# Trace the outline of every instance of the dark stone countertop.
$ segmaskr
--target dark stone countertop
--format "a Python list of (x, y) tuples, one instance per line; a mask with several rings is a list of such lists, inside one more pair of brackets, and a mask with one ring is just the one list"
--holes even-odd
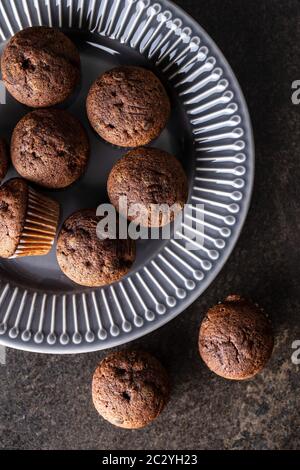
[[(94, 368), (105, 352), (66, 357), (38, 355), (11, 350), (7, 351), (7, 366), (0, 366), (0, 440), (2, 448), (41, 449), (300, 449), (300, 368), (291, 362), (292, 342), (300, 337), (300, 257), (299, 240), (300, 218), (300, 107), (291, 104), (291, 82), (300, 78), (300, 4), (298, 0), (248, 0), (180, 0), (176, 1), (199, 21), (221, 48), (237, 75), (247, 100), (253, 122), (256, 145), (256, 177), (253, 201), (245, 227), (235, 250), (221, 273), (206, 292), (190, 308), (169, 324), (135, 343), (153, 351), (169, 369), (173, 383), (173, 393), (168, 407), (157, 421), (145, 430), (131, 431), (116, 429), (98, 416), (91, 402), (91, 379)], [(213, 375), (199, 359), (197, 351), (197, 336), (199, 323), (207, 308), (228, 294), (238, 292), (248, 295), (264, 306), (272, 318), (276, 335), (276, 344), (273, 356), (264, 372), (252, 380), (243, 382), (230, 382)]]

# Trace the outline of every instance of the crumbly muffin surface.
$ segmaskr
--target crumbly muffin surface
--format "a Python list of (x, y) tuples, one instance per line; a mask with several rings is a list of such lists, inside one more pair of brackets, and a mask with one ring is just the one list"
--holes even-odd
[(69, 38), (61, 32), (53, 28), (42, 26), (44, 27), (32, 27), (21, 30), (10, 39), (1, 57), (1, 66), (2, 76), (6, 87), (16, 100), (30, 107), (43, 107), (52, 106), (65, 100), (72, 94), (80, 79), (80, 58), (78, 50)]
[[(141, 225), (146, 226), (163, 226), (167, 221), (168, 215), (168, 208), (174, 207), (175, 210), (170, 212), (170, 223), (182, 209), (187, 200), (188, 192), (188, 187), (186, 175), (179, 161), (173, 156), (164, 151), (158, 149), (145, 147), (136, 149), (129, 152), (124, 156), (115, 164), (110, 173), (107, 184), (109, 197), (112, 204), (119, 210), (122, 215), (126, 215), (124, 209), (120, 203), (122, 197), (127, 196), (127, 202), (126, 210), (128, 213), (128, 219), (138, 222), (141, 218)], [(166, 213), (154, 210), (156, 206), (166, 206)], [(140, 212), (130, 214), (130, 208), (138, 207), (140, 204)]]
[(134, 147), (147, 144), (158, 136), (166, 125), (170, 112), (170, 102), (164, 87), (156, 76), (150, 71), (140, 67), (124, 66), (107, 71), (95, 81), (90, 89), (87, 100), (87, 111), (90, 122), (97, 133), (105, 140), (115, 145), (123, 147)]
[(11, 157), (14, 165), (19, 174), (28, 180), (45, 187), (50, 188), (64, 188), (70, 185), (80, 178), (87, 166), (89, 154), (89, 141), (86, 132), (81, 124), (76, 118), (66, 111), (57, 109), (40, 109), (27, 114), (20, 120), (14, 130), (11, 143)]
[(120, 427), (132, 429), (140, 428), (145, 426), (152, 422), (161, 412), (165, 406), (169, 398), (170, 388), (169, 380), (166, 372), (158, 360), (148, 353), (143, 351), (126, 350), (110, 354), (102, 361), (94, 373), (92, 387), (92, 394), (94, 405), (101, 416), (113, 424)]
[(132, 240), (99, 239), (97, 235), (97, 224), (101, 219), (96, 216), (96, 210), (89, 209), (73, 213), (64, 223), (57, 242), (57, 259), (60, 267), (66, 276), (78, 284), (91, 287), (107, 285), (120, 279), (129, 272), (135, 258), (135, 246)]
[(231, 295), (225, 299), (225, 301), (209, 309), (201, 325), (199, 336), (199, 348), (201, 357), (210, 369), (217, 374), (225, 378), (239, 380), (251, 377), (262, 370), (271, 356), (274, 342), (271, 325), (268, 319), (259, 307), (237, 295)]
[(18, 245), (24, 225), (26, 215), (28, 199), (28, 187), (26, 182), (19, 178), (14, 178), (3, 184), (0, 188), (0, 257), (7, 258), (13, 256)]

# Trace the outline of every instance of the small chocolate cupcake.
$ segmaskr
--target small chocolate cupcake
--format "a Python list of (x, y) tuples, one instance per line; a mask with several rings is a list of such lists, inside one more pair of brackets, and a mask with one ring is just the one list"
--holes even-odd
[(2, 76), (7, 89), (16, 100), (28, 106), (36, 108), (52, 106), (65, 100), (73, 93), (80, 80), (80, 57), (77, 49), (70, 39), (58, 30), (44, 26), (42, 27), (31, 27), (20, 31), (11, 38), (2, 54), (1, 63)]
[(6, 175), (8, 170), (9, 164), (8, 147), (6, 142), (4, 138), (0, 138), (0, 182), (3, 180)]
[(105, 419), (116, 426), (129, 429), (135, 429), (144, 427), (149, 424), (159, 416), (168, 401), (170, 393), (170, 386), (168, 376), (166, 371), (157, 359), (148, 353), (140, 350), (135, 351), (131, 350), (127, 350), (113, 353), (109, 355), (100, 363), (93, 376), (92, 391), (92, 396), (95, 407), (99, 414)]
[(29, 187), (26, 181), (20, 178), (15, 178), (8, 181), (0, 187), (0, 257), (5, 258), (14, 258), (27, 256), (46, 255), (51, 249), (55, 239), (59, 216), (59, 204), (48, 197), (40, 194)]
[(264, 367), (271, 356), (274, 343), (273, 335), (271, 325), (268, 319), (260, 308), (256, 305), (246, 300), (238, 295), (229, 295), (224, 302), (209, 309), (201, 325), (199, 336), (199, 349), (201, 357), (209, 368), (214, 372), (222, 377), (229, 379), (238, 380), (248, 379), (261, 371)]
[(120, 214), (132, 221), (142, 226), (155, 227), (159, 227), (173, 221), (176, 216), (181, 212), (187, 200), (188, 192), (187, 178), (183, 169), (179, 161), (173, 156), (164, 151), (153, 148), (138, 148), (129, 152), (124, 156), (115, 164), (110, 173), (107, 186), (110, 200)]
[(112, 144), (122, 147), (135, 147), (147, 144), (157, 137), (165, 127), (170, 114), (170, 101), (161, 81), (150, 71), (140, 67), (124, 66), (110, 70), (99, 77), (91, 87), (87, 99), (87, 112), (91, 125), (102, 138)]
[(132, 240), (104, 239), (99, 238), (97, 232), (97, 225), (102, 219), (96, 215), (96, 210), (88, 209), (87, 210), (79, 211), (71, 215), (64, 223), (57, 242), (57, 259), (60, 267), (64, 274), (76, 283), (84, 286), (93, 287), (106, 285), (119, 280), (128, 273), (135, 259), (135, 245)]
[(20, 175), (28, 180), (45, 187), (57, 189), (67, 187), (79, 179), (85, 171), (88, 162), (89, 152), (89, 142), (87, 134), (80, 122), (73, 116), (64, 110), (56, 109), (43, 109), (30, 112), (21, 119), (15, 128), (12, 136), (11, 145), (11, 156), (13, 164)]

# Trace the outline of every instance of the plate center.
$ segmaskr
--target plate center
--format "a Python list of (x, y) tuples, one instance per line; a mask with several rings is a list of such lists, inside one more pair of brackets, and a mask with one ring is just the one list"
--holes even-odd
[[(137, 65), (152, 69), (163, 81), (163, 78), (148, 60), (129, 47), (122, 45), (118, 42), (101, 36), (95, 33), (87, 33), (77, 32), (73, 35), (69, 35), (79, 49), (81, 58), (82, 76), (81, 84), (75, 96), (68, 102), (60, 106), (66, 109), (79, 118), (88, 133), (91, 146), (91, 152), (87, 171), (81, 179), (69, 188), (57, 191), (41, 191), (57, 200), (61, 205), (61, 224), (72, 212), (85, 208), (96, 208), (99, 204), (108, 202), (106, 184), (109, 172), (114, 164), (128, 150), (116, 148), (105, 142), (94, 132), (89, 124), (86, 114), (85, 103), (88, 90), (95, 79), (104, 72), (119, 65)], [(50, 255), (38, 257), (30, 257), (14, 260), (0, 260), (0, 266), (1, 278), (12, 282), (23, 287), (42, 291), (61, 292), (78, 292), (85, 290), (68, 280), (60, 270), (57, 263), (54, 245)], [(191, 156), (191, 132), (182, 106), (172, 89), (164, 82), (172, 102), (172, 114), (166, 129), (162, 133), (151, 145), (169, 152), (176, 156), (181, 162), (186, 171), (190, 182), (193, 171), (193, 160)], [(1, 134), (9, 139), (16, 124), (30, 109), (17, 102), (7, 93), (5, 105), (0, 105)], [(134, 271), (139, 269), (162, 248), (163, 240), (139, 240), (137, 244), (137, 257), (133, 267)], [(6, 179), (17, 176), (15, 170), (11, 167)], [(2, 43), (0, 50), (0, 54), (4, 46)]]

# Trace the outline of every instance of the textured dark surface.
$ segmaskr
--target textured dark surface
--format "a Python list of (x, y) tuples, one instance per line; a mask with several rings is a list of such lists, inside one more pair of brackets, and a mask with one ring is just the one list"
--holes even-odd
[[(8, 350), (6, 366), (0, 366), (0, 447), (35, 449), (95, 448), (100, 449), (273, 449), (300, 449), (300, 394), (299, 390), (300, 368), (291, 362), (293, 340), (300, 339), (300, 256), (299, 245), (300, 213), (300, 173), (299, 154), (300, 132), (300, 108), (291, 103), (291, 82), (299, 79), (300, 33), (300, 2), (296, 0), (248, 0), (182, 0), (177, 2), (199, 21), (222, 49), (232, 66), (243, 88), (251, 112), (256, 142), (256, 175), (254, 197), (245, 228), (231, 257), (219, 276), (206, 292), (184, 313), (161, 329), (135, 343), (155, 353), (170, 372), (173, 385), (173, 392), (169, 404), (157, 421), (145, 430), (130, 431), (114, 428), (99, 417), (93, 407), (91, 396), (91, 378), (98, 361), (104, 356), (104, 352), (72, 357), (51, 357)], [(213, 375), (199, 359), (197, 349), (198, 325), (207, 308), (230, 293), (240, 292), (254, 299), (268, 311), (273, 322), (276, 338), (273, 356), (264, 372), (252, 380), (243, 382), (230, 382)]]

